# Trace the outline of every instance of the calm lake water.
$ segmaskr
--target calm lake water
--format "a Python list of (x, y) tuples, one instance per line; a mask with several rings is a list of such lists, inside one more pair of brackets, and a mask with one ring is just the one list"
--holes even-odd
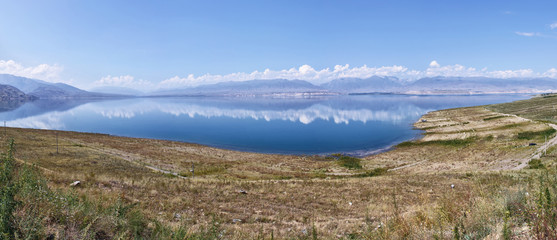
[(435, 96), (382, 95), (362, 95), (358, 96), (336, 96), (313, 98), (164, 98), (144, 98), (98, 101), (36, 101), (23, 104), (6, 104), (0, 107), (0, 121), (6, 120), (7, 126), (16, 127), (64, 130), (86, 132), (105, 133), (113, 135), (172, 140), (202, 144), (229, 149), (268, 153), (309, 154), (320, 154), (341, 152), (358, 155), (368, 154), (419, 136), (421, 132), (413, 129), (412, 124), (427, 112), (441, 109), (506, 102), (529, 98), (528, 95)]

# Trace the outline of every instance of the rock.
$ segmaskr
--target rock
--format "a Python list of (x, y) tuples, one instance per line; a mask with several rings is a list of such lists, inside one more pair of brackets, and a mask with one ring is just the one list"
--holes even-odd
[(174, 216), (174, 218), (179, 219), (181, 219), (181, 214), (177, 213), (175, 213)]
[(239, 223), (243, 221), (240, 219), (233, 219), (232, 222), (235, 223)]
[(79, 181), (75, 181), (69, 185), (71, 186), (69, 187), (75, 187), (80, 185), (82, 183)]

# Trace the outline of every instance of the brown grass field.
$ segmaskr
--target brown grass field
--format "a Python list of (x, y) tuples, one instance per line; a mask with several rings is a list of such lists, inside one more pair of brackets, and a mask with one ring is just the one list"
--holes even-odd
[[(536, 226), (548, 226), (549, 231), (555, 231), (555, 223), (539, 224), (539, 196), (549, 196), (547, 214), (556, 211), (555, 191), (556, 147), (547, 143), (547, 150), (542, 154), (545, 138), (553, 139), (555, 130), (547, 123), (556, 121), (553, 105), (557, 105), (557, 97), (542, 97), (513, 103), (444, 110), (427, 113), (414, 126), (424, 131), (422, 139), (400, 144), (389, 151), (360, 159), (336, 157), (275, 155), (231, 151), (188, 143), (120, 137), (100, 134), (13, 128), (1, 129), (2, 140), (15, 139), (15, 160), (19, 166), (35, 166), (44, 177), (49, 189), (75, 195), (79, 202), (91, 202), (100, 213), (117, 203), (134, 207), (144, 222), (140, 230), (106, 227), (111, 223), (103, 217), (57, 221), (53, 209), (36, 210), (43, 230), (35, 236), (74, 239), (150, 238), (199, 239), (439, 239), (526, 239), (556, 236), (538, 234), (548, 229), (540, 229)], [(358, 167), (348, 168), (339, 159), (344, 159)], [(170, 233), (156, 235), (162, 225)], [(81, 185), (70, 188), (71, 183), (80, 180)], [(77, 213), (63, 213), (77, 218)], [(552, 182), (553, 188), (542, 188)], [(195, 176), (190, 172), (193, 163)], [(521, 206), (520, 211), (512, 207)]]

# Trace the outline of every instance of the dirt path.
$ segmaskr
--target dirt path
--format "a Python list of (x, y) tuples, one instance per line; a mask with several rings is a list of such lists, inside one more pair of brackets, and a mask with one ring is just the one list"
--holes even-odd
[[(183, 179), (187, 179), (187, 178), (175, 172), (170, 171), (166, 170), (153, 166), (147, 165), (146, 161), (142, 161), (143, 157), (136, 154), (131, 153), (109, 148), (102, 148), (94, 147), (87, 145), (87, 147), (96, 151), (109, 155), (117, 157), (121, 159), (137, 165), (144, 167), (153, 171), (165, 174), (169, 174)], [(76, 141), (72, 139), (65, 139), (73, 143), (86, 145), (84, 143)]]
[[(509, 168), (512, 170), (517, 170), (522, 169), (528, 166), (528, 162), (532, 159), (539, 159), (542, 155), (549, 147), (557, 144), (557, 134), (554, 138), (550, 139), (539, 147), (533, 154), (527, 157), (517, 160), (521, 163), (519, 165), (513, 168)], [(548, 124), (548, 125), (557, 130), (557, 125), (553, 124)]]
[(145, 161), (141, 161), (142, 157), (136, 156), (132, 156), (131, 153), (125, 152), (119, 150), (113, 149), (99, 149), (95, 148), (95, 150), (96, 150), (109, 155), (116, 156), (124, 160), (144, 167), (156, 172), (159, 172), (165, 174), (169, 174), (175, 176), (179, 178), (186, 179), (186, 177), (182, 176), (177, 173), (167, 170), (152, 166), (146, 164)]
[(426, 162), (428, 160), (424, 160), (422, 161), (421, 161), (405, 165), (397, 167), (390, 169), (386, 170), (389, 171), (395, 171), (410, 167), (412, 167), (419, 164)]
[[(523, 153), (520, 155), (516, 155), (511, 158), (500, 161), (500, 163), (496, 168), (490, 170), (517, 170), (522, 169), (528, 166), (528, 162), (532, 159), (537, 159), (541, 157), (548, 148), (552, 146), (557, 145), (557, 134), (556, 136), (537, 146), (533, 152), (529, 153)], [(469, 137), (473, 137), (477, 135), (476, 131), (473, 128), (469, 129), (464, 129), (463, 125), (454, 126), (456, 127), (458, 132), (463, 131), (463, 134), (465, 134), (464, 138)], [(422, 161), (411, 163), (401, 166), (394, 168), (388, 170), (389, 172), (396, 171), (421, 165), (427, 162), (427, 160), (422, 160)], [(536, 121), (517, 116), (512, 114), (498, 113), (501, 116), (506, 116), (514, 118), (519, 119), (519, 122), (524, 122), (539, 123)], [(555, 124), (548, 123), (549, 126), (557, 130), (557, 125)], [(452, 121), (449, 117), (448, 120)], [(452, 122), (458, 122), (457, 120)]]

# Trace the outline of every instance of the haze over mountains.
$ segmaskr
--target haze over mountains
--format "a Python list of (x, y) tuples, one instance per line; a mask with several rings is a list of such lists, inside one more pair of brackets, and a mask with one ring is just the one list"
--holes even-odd
[(331, 92), (322, 87), (314, 85), (306, 81), (300, 80), (295, 80), (276, 79), (272, 80), (255, 80), (236, 82), (225, 82), (214, 84), (206, 85), (190, 88), (158, 91), (148, 95), (176, 95), (174, 96), (183, 95), (244, 95), (255, 95), (278, 94), (299, 94), (303, 93), (320, 94), (326, 94)]
[(6, 86), (0, 86), (1, 99), (15, 98), (26, 99), (38, 98), (43, 99), (72, 99), (136, 96), (156, 97), (161, 96), (295, 96), (318, 95), (386, 93), (399, 94), (489, 94), (514, 93), (534, 93), (557, 92), (557, 79), (547, 78), (515, 79), (505, 79), (481, 77), (434, 77), (424, 78), (411, 82), (403, 81), (395, 77), (386, 77), (374, 76), (366, 79), (354, 78), (338, 78), (320, 85), (315, 85), (307, 81), (279, 79), (239, 81), (226, 82), (179, 89), (161, 89), (146, 93), (141, 92), (133, 89), (117, 87), (103, 87), (95, 88), (93, 93), (62, 83), (54, 83), (6, 74), (0, 74), (0, 84)]
[(29, 98), (51, 99), (80, 98), (91, 98), (112, 97), (117, 95), (102, 93), (90, 92), (62, 83), (51, 83), (40, 80), (27, 78), (8, 74), (0, 74), (0, 84), (13, 87), (24, 93)]
[(352, 78), (341, 78), (319, 85), (315, 85), (306, 81), (278, 79), (270, 80), (256, 80), (236, 82), (226, 82), (189, 88), (158, 91), (147, 95), (157, 96), (204, 95), (212, 96), (217, 95), (227, 96), (250, 95), (297, 95), (352, 94), (387, 93), (398, 94), (491, 94), (514, 93), (540, 93), (557, 91), (557, 79), (544, 78), (526, 79), (503, 79), (479, 77), (440, 77), (424, 78), (411, 82), (405, 82), (393, 77), (384, 77), (374, 76), (366, 79)]

